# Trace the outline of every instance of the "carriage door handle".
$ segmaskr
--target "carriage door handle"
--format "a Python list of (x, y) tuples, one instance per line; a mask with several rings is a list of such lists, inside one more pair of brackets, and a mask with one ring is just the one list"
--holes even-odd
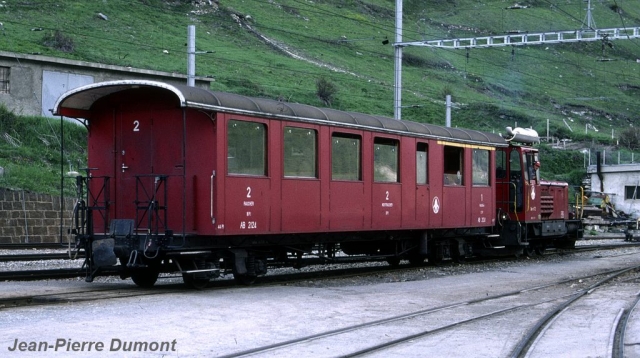
[(122, 163), (122, 167), (121, 167), (123, 174), (127, 168), (128, 169), (130, 168), (127, 166), (123, 163)]

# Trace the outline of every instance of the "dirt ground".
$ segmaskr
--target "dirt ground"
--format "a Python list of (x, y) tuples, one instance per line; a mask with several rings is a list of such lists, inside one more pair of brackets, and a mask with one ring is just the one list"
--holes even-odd
[[(640, 265), (640, 248), (629, 248), (624, 250), (571, 254), (551, 259), (510, 261), (486, 266), (460, 265), (421, 268), (412, 277), (388, 277), (383, 274), (374, 279), (314, 280), (296, 284), (269, 286), (240, 287), (198, 291), (186, 289), (167, 294), (32, 307), (0, 309), (0, 356), (7, 357), (209, 357), (225, 355), (294, 338), (437, 306), (541, 285), (563, 279), (598, 273), (633, 264)], [(504, 357), (510, 353), (510, 343), (482, 344), (476, 340), (444, 335), (439, 344), (402, 348), (402, 357), (442, 356), (447, 357)], [(63, 281), (0, 283), (0, 297), (30, 293), (49, 293), (81, 289), (90, 284), (92, 288), (129, 287), (130, 281), (108, 281), (89, 284), (78, 280)], [(336, 340), (335, 344), (316, 351), (302, 353), (298, 347), (257, 356), (295, 356), (334, 357), (349, 352), (350, 343)], [(510, 323), (507, 319), (502, 327), (479, 327), (464, 334), (473, 336), (482, 334), (484, 341), (491, 340), (493, 330), (509, 329)], [(632, 323), (630, 335), (640, 339), (640, 325)], [(640, 356), (636, 343), (631, 356)], [(558, 343), (567, 338), (558, 335)], [(364, 342), (372, 337), (359, 337)], [(600, 304), (607, 305), (604, 297)]]

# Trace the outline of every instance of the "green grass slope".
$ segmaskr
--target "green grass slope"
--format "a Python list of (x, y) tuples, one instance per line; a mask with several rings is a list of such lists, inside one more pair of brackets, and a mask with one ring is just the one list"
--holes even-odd
[[(65, 175), (72, 170), (77, 171), (86, 166), (86, 159), (87, 133), (85, 127), (65, 121), (61, 124), (59, 119), (17, 116), (7, 110), (5, 106), (0, 106), (0, 166), (2, 170), (0, 177), (0, 187), (25, 190), (56, 195), (60, 193), (61, 169)], [(73, 188), (74, 179), (66, 179), (65, 195), (70, 196), (76, 195)]]

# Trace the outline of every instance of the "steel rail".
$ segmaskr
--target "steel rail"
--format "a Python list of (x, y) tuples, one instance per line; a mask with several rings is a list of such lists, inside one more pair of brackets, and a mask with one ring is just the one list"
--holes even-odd
[(628, 272), (635, 270), (640, 269), (640, 266), (635, 266), (615, 271), (605, 278), (593, 284), (577, 293), (561, 304), (557, 306), (536, 323), (525, 335), (515, 347), (510, 356), (512, 358), (520, 358), (525, 357), (538, 339), (561, 313), (572, 304), (581, 298), (608, 282)]
[(618, 322), (616, 329), (614, 340), (613, 349), (613, 357), (625, 357), (625, 337), (626, 329), (629, 323), (629, 319), (631, 315), (638, 305), (640, 301), (640, 292), (638, 292), (634, 300), (628, 309), (625, 309), (621, 318)]
[[(500, 299), (511, 296), (516, 296), (526, 293), (562, 285), (618, 272), (618, 270), (567, 279), (539, 286), (531, 287), (486, 297), (479, 298), (416, 311), (400, 315), (319, 333), (238, 352), (220, 356), (225, 358), (249, 356), (292, 346), (341, 334), (397, 321), (428, 315), (441, 311)], [(341, 356), (342, 357), (355, 357), (378, 351), (416, 339), (454, 328), (462, 325), (504, 314), (513, 311), (519, 310), (565, 298), (567, 295), (550, 299), (517, 305), (501, 309), (464, 320), (458, 321), (429, 330), (406, 336)]]
[(20, 262), (29, 261), (52, 260), (69, 260), (84, 259), (85, 257), (83, 252), (77, 254), (73, 253), (69, 254), (68, 252), (66, 253), (36, 253), (20, 254), (0, 255), (0, 262)]

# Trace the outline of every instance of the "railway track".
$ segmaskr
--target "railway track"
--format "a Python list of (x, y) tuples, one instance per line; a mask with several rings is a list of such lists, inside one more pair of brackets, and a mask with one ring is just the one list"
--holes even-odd
[[(330, 270), (321, 270), (310, 272), (298, 272), (291, 274), (268, 275), (260, 279), (264, 284), (289, 281), (297, 277), (301, 280), (320, 278), (333, 278), (355, 276), (372, 273), (400, 272), (417, 267), (410, 265), (402, 265), (398, 267), (392, 267), (384, 265), (376, 265), (371, 267), (349, 268), (342, 268)], [(79, 264), (77, 268), (64, 268), (33, 270), (0, 270), (0, 281), (20, 281), (76, 278), (85, 276), (86, 272)], [(75, 257), (70, 257), (69, 253), (27, 253), (29, 254), (5, 255), (0, 255), (0, 262), (22, 262), (46, 260), (65, 260), (84, 259), (83, 254)], [(622, 243), (618, 244), (596, 245), (585, 245), (579, 246), (572, 250), (547, 250), (547, 255), (558, 254), (564, 254), (574, 252), (583, 252), (599, 250), (611, 250), (625, 247), (640, 246), (640, 243)], [(467, 260), (464, 265), (473, 265), (477, 263), (485, 263), (489, 261), (503, 258), (479, 258)], [(120, 274), (116, 269), (107, 268), (101, 270), (99, 276), (112, 276)], [(214, 280), (210, 285), (218, 281)], [(446, 261), (443, 265), (449, 264)]]
[[(47, 249), (69, 249), (69, 243), (12, 243), (10, 244), (0, 244), (0, 250), (27, 250), (34, 249), (38, 250)], [(74, 249), (76, 245), (72, 245), (71, 248)]]
[(12, 254), (0, 255), (0, 262), (20, 262), (29, 261), (52, 260), (69, 260), (84, 259), (84, 251), (78, 254), (65, 252), (63, 253), (43, 253), (33, 252), (35, 253), (19, 254)]
[[(627, 296), (620, 302), (614, 302), (611, 290), (618, 291), (624, 288), (611, 283), (626, 275), (632, 276), (623, 281), (637, 281), (640, 277), (638, 273), (640, 266), (634, 266), (614, 272), (578, 292), (556, 306), (536, 322), (515, 347), (511, 355), (512, 358), (533, 357), (542, 357), (558, 351), (557, 342), (552, 336), (563, 330), (571, 329), (576, 336), (585, 335), (590, 336), (591, 340), (576, 340), (576, 342), (563, 341), (564, 348), (578, 356), (583, 356), (584, 352), (596, 353), (597, 356), (625, 357), (624, 333), (626, 329), (629, 314), (638, 304), (639, 297), (637, 292), (634, 296)], [(575, 325), (576, 321), (586, 317), (596, 317), (598, 324), (598, 330), (591, 328), (584, 329), (585, 325)], [(599, 304), (595, 307), (586, 300), (602, 302), (603, 298), (607, 304)], [(608, 328), (603, 322), (609, 322)]]
[[(585, 294), (623, 274), (633, 272), (638, 278), (639, 265), (622, 270), (559, 281), (546, 285), (465, 301), (460, 301), (445, 305), (410, 312), (394, 316), (295, 338), (250, 349), (231, 353), (221, 356), (225, 358), (255, 356), (266, 354), (282, 357), (312, 355), (318, 352), (327, 352), (339, 342), (350, 342), (348, 348), (342, 347), (339, 357), (386, 356), (392, 354), (396, 356), (403, 356), (420, 351), (420, 347), (429, 346), (423, 341), (431, 339), (436, 342), (442, 342), (445, 335), (449, 340), (455, 331), (464, 326), (478, 325), (493, 326), (502, 319), (512, 322), (527, 321), (517, 318), (534, 309), (545, 312), (545, 306), (561, 307), (566, 301), (574, 302), (576, 297)], [(523, 343), (519, 343), (511, 357), (527, 356), (528, 349), (518, 350)], [(490, 338), (483, 344), (488, 345), (490, 341), (500, 340), (495, 330), (489, 330)], [(528, 342), (535, 339), (535, 335), (525, 334), (522, 342)], [(481, 336), (482, 329), (470, 329), (477, 336)], [(524, 330), (521, 325), (511, 328)]]
[[(335, 348), (340, 342), (345, 342), (349, 349), (340, 351), (342, 356), (386, 356), (390, 353), (397, 355), (422, 352), (415, 346), (424, 342), (444, 342), (443, 337), (452, 337), (458, 334), (458, 329), (466, 329), (479, 337), (481, 346), (501, 342), (516, 345), (517, 341), (505, 339), (497, 328), (501, 320), (511, 322), (515, 325), (509, 329), (514, 335), (524, 336), (538, 320), (549, 312), (549, 307), (556, 307), (584, 290), (594, 292), (594, 284), (609, 276), (617, 274), (616, 282), (627, 282), (638, 278), (635, 266), (627, 271), (628, 278), (623, 278), (614, 271), (562, 280), (542, 286), (531, 286), (515, 291), (470, 300), (459, 299), (440, 305), (427, 305), (421, 310), (404, 310), (400, 314), (328, 331), (311, 334), (297, 338), (271, 342), (267, 345), (230, 349), (220, 353), (228, 357), (261, 355), (288, 356), (309, 356)], [(86, 290), (8, 298), (0, 300), (0, 309), (38, 305), (48, 305), (155, 295), (182, 294), (185, 290), (183, 284), (161, 284), (152, 289), (140, 289), (127, 284), (104, 288), (88, 285)], [(350, 276), (376, 275), (399, 272), (408, 269), (408, 264), (397, 268), (387, 266), (367, 267), (355, 270), (343, 269), (327, 272), (269, 276), (264, 277), (262, 285), (293, 285), (301, 281), (308, 281), (314, 278), (323, 279), (346, 278)], [(232, 280), (216, 280), (203, 291), (215, 291), (235, 286)], [(442, 266), (471, 267), (477, 263), (470, 262), (462, 266), (455, 264)], [(615, 344), (624, 348), (624, 340), (617, 339)], [(625, 316), (621, 315), (617, 322), (626, 322)], [(542, 347), (543, 338), (534, 347)], [(501, 351), (497, 356), (505, 356), (505, 351)], [(533, 358), (537, 353), (530, 353)]]

